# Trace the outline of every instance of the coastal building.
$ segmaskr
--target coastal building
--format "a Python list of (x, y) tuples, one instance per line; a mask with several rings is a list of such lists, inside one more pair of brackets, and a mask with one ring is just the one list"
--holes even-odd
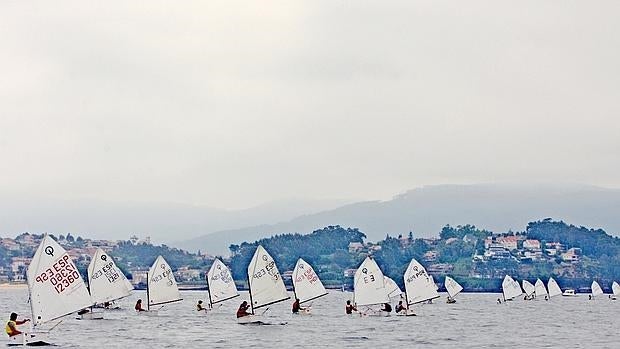
[(426, 268), (428, 273), (437, 274), (443, 274), (450, 273), (454, 270), (454, 266), (452, 264), (444, 263), (439, 263), (435, 264), (431, 264)]
[(438, 252), (434, 250), (430, 250), (432, 251), (427, 251), (423, 256), (423, 261), (428, 262), (433, 262), (437, 260), (438, 256)]
[(364, 249), (364, 245), (362, 243), (358, 242), (350, 242), (348, 246), (348, 251), (351, 253), (355, 253), (360, 252)]
[(539, 240), (530, 239), (526, 239), (523, 243), (523, 247), (524, 249), (533, 250), (539, 250), (541, 249), (541, 245)]

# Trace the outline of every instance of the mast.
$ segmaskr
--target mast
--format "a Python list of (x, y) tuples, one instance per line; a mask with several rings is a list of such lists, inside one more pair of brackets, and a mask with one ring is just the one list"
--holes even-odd
[(149, 271), (147, 271), (146, 289), (146, 293), (147, 307), (147, 311), (150, 310), (149, 292)]
[(209, 281), (209, 278), (207, 274), (207, 286), (208, 288), (207, 292), (208, 290), (209, 304), (210, 308), (212, 308), (213, 304), (213, 302), (211, 296), (210, 288), (211, 288)]
[(252, 297), (252, 293), (250, 281), (249, 274), (248, 276), (248, 289), (250, 301), (252, 315), (254, 315), (254, 310)]

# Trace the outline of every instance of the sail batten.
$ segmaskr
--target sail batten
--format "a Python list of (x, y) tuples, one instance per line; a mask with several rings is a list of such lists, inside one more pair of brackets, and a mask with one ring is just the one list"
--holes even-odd
[(429, 275), (424, 267), (416, 260), (412, 259), (404, 275), (405, 292), (408, 304), (410, 305), (434, 299), (439, 297), (437, 290), (437, 286), (434, 282), (433, 278)]
[(321, 297), (327, 294), (327, 292), (323, 284), (311, 265), (304, 261), (303, 259), (299, 258), (295, 266), (292, 276), (293, 285), (296, 298), (300, 299), (300, 303), (304, 303)]
[(286, 300), (290, 298), (285, 287), (284, 283), (273, 258), (263, 247), (259, 245), (256, 250), (248, 267), (248, 276), (250, 292), (252, 310), (256, 309)]
[(239, 296), (236, 286), (229, 269), (220, 259), (216, 258), (213, 263), (207, 274), (207, 279), (209, 298), (211, 305), (219, 303)]
[(386, 303), (390, 301), (385, 287), (385, 280), (382, 272), (374, 259), (367, 257), (357, 270), (354, 276), (354, 302), (359, 306), (365, 306)]
[(91, 297), (77, 268), (64, 248), (49, 236), (45, 235), (33, 257), (27, 271), (27, 278), (33, 322), (35, 326), (57, 319), (92, 305)]
[(155, 261), (148, 272), (147, 276), (148, 280), (147, 288), (148, 294), (148, 299), (147, 308), (154, 306), (177, 302), (183, 300), (178, 289), (177, 283), (171, 268), (164, 258), (160, 254)]

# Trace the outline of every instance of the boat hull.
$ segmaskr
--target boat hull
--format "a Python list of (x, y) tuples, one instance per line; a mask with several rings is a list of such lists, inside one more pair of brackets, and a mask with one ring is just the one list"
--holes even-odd
[(44, 333), (31, 332), (33, 333), (23, 333), (15, 336), (9, 337), (8, 346), (48, 346), (54, 344), (49, 343)]
[(92, 311), (87, 313), (79, 315), (80, 316), (76, 319), (83, 320), (100, 320), (104, 319), (104, 312), (102, 311), (98, 311), (96, 312)]

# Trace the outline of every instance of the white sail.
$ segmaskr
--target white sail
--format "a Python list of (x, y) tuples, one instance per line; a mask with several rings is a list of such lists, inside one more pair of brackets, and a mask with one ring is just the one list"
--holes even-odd
[(433, 299), (438, 298), (437, 287), (432, 278), (421, 264), (414, 259), (412, 259), (404, 275), (405, 290), (407, 301), (409, 305), (422, 302)]
[(327, 294), (326, 289), (311, 265), (304, 261), (303, 259), (299, 258), (295, 266), (292, 277), (295, 295), (300, 301), (302, 303), (321, 297)]
[(446, 289), (449, 296), (453, 299), (463, 290), (463, 287), (457, 282), (452, 278), (446, 275), (444, 285)]
[(543, 282), (539, 279), (538, 278), (535, 284), (535, 294), (537, 298), (539, 297), (543, 297), (547, 295), (547, 291)]
[(177, 283), (171, 268), (161, 255), (157, 257), (157, 258), (147, 274), (147, 307), (149, 308), (156, 305), (160, 305), (175, 302), (183, 300), (178, 289)]
[(389, 299), (400, 297), (402, 293), (401, 289), (399, 287), (394, 280), (386, 276), (384, 276), (384, 286), (388, 295)]
[(612, 284), (612, 291), (615, 296), (620, 296), (620, 286), (615, 280)]
[(210, 304), (213, 305), (239, 296), (236, 286), (229, 269), (220, 259), (216, 258), (213, 263), (207, 274), (207, 280)]
[(248, 273), (250, 293), (252, 306), (252, 310), (289, 299), (288, 293), (274, 260), (262, 246), (259, 245), (248, 267)]
[(129, 296), (134, 288), (114, 262), (112, 258), (101, 249), (97, 249), (88, 267), (88, 282), (92, 302), (100, 304), (112, 301)]
[(593, 281), (591, 285), (591, 290), (593, 298), (594, 297), (599, 296), (604, 294), (604, 293), (601, 287), (598, 283), (597, 281)]
[(30, 301), (33, 324), (38, 325), (56, 319), (92, 305), (91, 297), (76, 266), (67, 253), (51, 236), (45, 235), (34, 255), (27, 271), (27, 278), (30, 296)]
[(506, 300), (510, 300), (515, 298), (519, 296), (523, 293), (519, 284), (512, 278), (508, 275), (506, 275), (502, 283), (502, 289), (505, 301)]
[(557, 283), (552, 277), (550, 277), (547, 286), (550, 299), (552, 297), (562, 295), (562, 291), (558, 284)]
[(358, 306), (371, 305), (386, 303), (390, 302), (385, 286), (385, 282), (384, 275), (375, 261), (369, 257), (367, 257), (356, 271), (354, 278), (354, 301)]
[(528, 281), (527, 280), (523, 280), (522, 282), (523, 290), (528, 297), (534, 294), (535, 290), (536, 290), (534, 285)]

